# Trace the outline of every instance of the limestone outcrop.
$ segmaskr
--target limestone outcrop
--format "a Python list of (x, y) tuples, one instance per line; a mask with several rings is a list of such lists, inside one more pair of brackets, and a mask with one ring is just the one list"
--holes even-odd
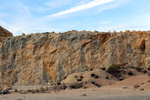
[(81, 72), (96, 69), (105, 67), (106, 68), (113, 64), (117, 64), (121, 66), (128, 67), (144, 67), (142, 68), (150, 67), (150, 31), (138, 31), (112, 32), (114, 33), (108, 32), (100, 32), (96, 31), (92, 32), (88, 31), (78, 31), (72, 30), (74, 31), (70, 31), (63, 33), (58, 34), (53, 32), (52, 33), (48, 32), (37, 34), (26, 35), (13, 37), (4, 38), (2, 47), (0, 50), (0, 82), (4, 84), (18, 85), (39, 84), (46, 84), (50, 82), (59, 82), (66, 78), (69, 74), (77, 72)]
[(12, 37), (14, 35), (12, 33), (0, 26), (0, 37), (10, 37), (8, 36)]
[(0, 26), (0, 49), (2, 47), (3, 39), (6, 37), (12, 37), (14, 35), (12, 33)]

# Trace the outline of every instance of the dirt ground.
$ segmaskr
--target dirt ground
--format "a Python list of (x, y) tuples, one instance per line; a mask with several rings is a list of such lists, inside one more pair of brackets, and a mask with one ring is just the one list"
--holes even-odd
[(127, 87), (125, 88), (121, 86), (104, 86), (100, 88), (95, 88), (81, 89), (69, 90), (65, 90), (58, 92), (45, 93), (27, 94), (23, 94), (15, 93), (4, 95), (0, 95), (0, 100), (149, 100), (150, 96), (150, 90), (136, 90), (132, 87)]
[[(67, 83), (76, 82), (77, 79), (80, 78), (87, 81), (93, 78), (91, 77), (92, 73), (94, 76), (98, 75), (99, 77), (95, 79), (91, 80), (93, 81), (98, 84), (99, 84), (100, 87), (95, 86), (97, 85), (91, 84), (85, 84), (85, 86), (88, 88), (84, 88), (84, 84), (80, 89), (74, 89), (68, 88), (65, 90), (57, 90), (51, 91), (44, 93), (40, 92), (34, 93), (30, 92), (30, 93), (21, 94), (16, 92), (12, 92), (9, 94), (4, 95), (0, 95), (0, 100), (150, 100), (150, 75), (146, 74), (142, 74), (134, 75), (131, 77), (129, 77), (121, 81), (118, 81), (110, 75), (106, 74), (105, 72), (100, 70), (97, 70), (95, 71), (83, 73), (72, 74), (69, 78), (63, 81), (63, 82), (67, 84)], [(32, 89), (34, 90), (41, 87), (46, 88), (47, 86), (38, 85), (28, 86), (20, 86), (16, 85), (18, 86), (12, 86), (12, 91), (16, 90), (14, 89), (21, 90), (27, 90)], [(101, 72), (103, 74), (98, 74)], [(105, 79), (107, 77), (110, 79)]]

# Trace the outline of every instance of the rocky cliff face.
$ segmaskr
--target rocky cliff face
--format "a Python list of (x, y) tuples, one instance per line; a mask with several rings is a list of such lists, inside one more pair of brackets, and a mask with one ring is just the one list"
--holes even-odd
[(0, 37), (12, 37), (14, 35), (12, 33), (0, 26)]
[(87, 70), (95, 69), (104, 67), (108, 68), (111, 64), (118, 64), (125, 67), (150, 67), (150, 32), (133, 31), (131, 32), (129, 31), (116, 33), (116, 32), (111, 33), (83, 31), (82, 32), (74, 31), (71, 31), (59, 34), (53, 33), (48, 33), (34, 34), (22, 36), (12, 37), (6, 38), (3, 42), (2, 48), (0, 50), (0, 69), (1, 67), (0, 82), (7, 84), (24, 84), (22, 85), (29, 84), (44, 84), (50, 81), (55, 82), (61, 81), (67, 76), (72, 73), (77, 72), (81, 72)]
[(3, 39), (6, 37), (12, 37), (14, 35), (12, 33), (0, 26), (0, 49), (2, 47)]

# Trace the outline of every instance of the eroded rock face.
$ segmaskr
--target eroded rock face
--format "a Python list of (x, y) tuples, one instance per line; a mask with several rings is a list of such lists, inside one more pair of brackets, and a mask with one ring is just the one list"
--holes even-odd
[(2, 47), (3, 39), (7, 37), (12, 37), (14, 35), (12, 33), (0, 26), (0, 49)]
[(10, 37), (8, 36), (12, 37), (14, 35), (12, 33), (0, 26), (0, 37)]
[(3, 42), (3, 46), (0, 50), (0, 65), (1, 71), (0, 75), (1, 79), (0, 82), (12, 84), (43, 84), (47, 83), (50, 81), (57, 82), (63, 80), (67, 76), (72, 73), (77, 72), (81, 72), (87, 70), (95, 69), (104, 67), (108, 68), (111, 64), (119, 64), (125, 67), (131, 66), (136, 67), (150, 67), (150, 32), (137, 32), (135, 31), (131, 32), (129, 31), (117, 33), (115, 32), (111, 33), (97, 32), (84, 31), (80, 32), (76, 31), (71, 31), (60, 34), (50, 33), (45, 33), (28, 35), (15, 37), (6, 38)]

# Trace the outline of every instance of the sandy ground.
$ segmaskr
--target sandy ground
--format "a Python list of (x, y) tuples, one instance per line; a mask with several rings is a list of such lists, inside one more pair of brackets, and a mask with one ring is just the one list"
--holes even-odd
[[(118, 81), (114, 82), (109, 81), (111, 84), (107, 85), (108, 81), (106, 80), (98, 79), (96, 79), (101, 81), (95, 81), (99, 83), (99, 84), (103, 84), (102, 87), (99, 88), (92, 85), (91, 84), (90, 88), (84, 89), (64, 90), (55, 92), (55, 91), (48, 93), (37, 93), (33, 94), (31, 93), (25, 94), (13, 93), (5, 95), (0, 95), (0, 100), (150, 100), (150, 76), (148, 75), (136, 75), (138, 76), (133, 76), (122, 81)], [(42, 87), (47, 87), (45, 86), (34, 85), (32, 86), (13, 86), (12, 89), (22, 90), (35, 89)], [(138, 85), (139, 87), (135, 89), (135, 86)]]
[[(5, 95), (0, 95), (0, 100), (150, 100), (150, 90), (142, 90), (144, 91), (138, 90), (134, 90), (133, 87), (128, 87), (127, 89), (123, 89), (123, 87), (119, 86), (120, 87), (112, 86), (104, 86), (100, 88), (92, 88), (84, 89), (70, 90), (66, 90), (58, 92), (45, 93), (35, 94), (21, 94), (17, 93)], [(82, 94), (86, 94), (86, 96), (81, 96)]]

